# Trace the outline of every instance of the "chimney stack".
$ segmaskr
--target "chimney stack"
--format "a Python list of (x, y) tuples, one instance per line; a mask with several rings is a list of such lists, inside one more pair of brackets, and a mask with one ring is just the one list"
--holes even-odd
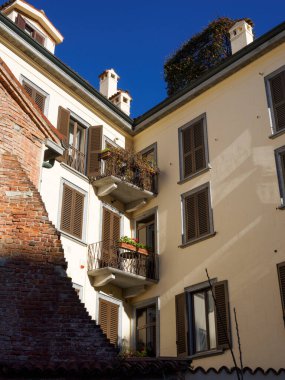
[(249, 25), (245, 20), (241, 20), (234, 24), (234, 25), (229, 31), (231, 44), (232, 54), (234, 54), (238, 51), (246, 46), (252, 42), (253, 42), (253, 34), (251, 25)]
[(118, 81), (120, 78), (113, 69), (107, 69), (103, 73), (99, 75), (100, 81), (100, 90), (99, 88), (100, 93), (110, 100), (110, 101), (128, 115), (130, 115), (130, 104), (132, 99), (128, 91), (125, 91), (117, 88)]

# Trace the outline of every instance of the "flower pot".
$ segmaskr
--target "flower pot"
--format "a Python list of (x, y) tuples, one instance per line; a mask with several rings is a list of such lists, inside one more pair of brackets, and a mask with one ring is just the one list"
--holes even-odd
[(148, 255), (148, 250), (145, 248), (137, 248), (137, 252), (144, 255)]
[(106, 152), (102, 152), (100, 155), (102, 160), (107, 160), (112, 156), (112, 152), (110, 151), (104, 151)]
[(136, 251), (136, 247), (128, 243), (122, 242), (118, 242), (118, 247), (124, 249), (131, 251)]

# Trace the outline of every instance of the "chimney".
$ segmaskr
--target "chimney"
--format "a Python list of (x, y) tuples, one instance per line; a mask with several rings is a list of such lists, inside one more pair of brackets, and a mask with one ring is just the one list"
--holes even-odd
[(113, 69), (107, 69), (103, 73), (99, 75), (100, 81), (100, 93), (106, 97), (115, 105), (119, 108), (125, 113), (129, 116), (130, 114), (130, 104), (132, 99), (128, 91), (125, 91), (117, 88), (118, 81), (120, 78)]
[(109, 98), (109, 100), (119, 108), (125, 113), (129, 116), (130, 114), (130, 104), (132, 100), (132, 99), (128, 91), (121, 90), (117, 90), (119, 91)]
[(109, 99), (112, 96), (117, 93), (117, 85), (118, 81), (120, 78), (119, 77), (114, 70), (115, 69), (108, 69), (103, 72), (103, 73), (99, 75), (100, 81), (100, 88), (99, 90), (101, 94), (102, 94)]
[(246, 46), (252, 42), (253, 42), (253, 34), (251, 25), (249, 25), (245, 20), (241, 20), (234, 24), (234, 25), (229, 31), (231, 44), (232, 54), (234, 54), (238, 51)]

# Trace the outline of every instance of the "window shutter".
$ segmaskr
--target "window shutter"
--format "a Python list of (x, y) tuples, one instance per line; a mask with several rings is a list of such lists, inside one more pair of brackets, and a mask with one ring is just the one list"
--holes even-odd
[(72, 188), (65, 184), (63, 186), (63, 193), (61, 215), (61, 227), (60, 225), (61, 230), (81, 239), (82, 238), (83, 224), (84, 200), (85, 196), (81, 193)]
[(102, 242), (103, 249), (102, 254), (103, 266), (110, 265), (113, 263), (116, 263), (117, 257), (117, 253), (116, 246), (114, 243), (118, 241), (120, 237), (120, 216), (117, 214), (104, 207), (103, 210), (103, 227), (102, 236), (103, 244)]
[(184, 201), (185, 215), (185, 237), (184, 235), (185, 242), (190, 241), (193, 239), (201, 237), (210, 233), (210, 221), (209, 198), (209, 188), (207, 187), (195, 193), (185, 197)]
[(118, 341), (118, 333), (119, 311), (119, 306), (106, 300), (104, 300), (100, 298), (99, 301), (99, 323), (101, 328), (108, 338), (112, 344), (117, 345)]
[(175, 296), (176, 318), (176, 338), (177, 352), (177, 356), (187, 356), (188, 352), (188, 346), (187, 337), (188, 333), (187, 324), (186, 301), (186, 295), (184, 292), (180, 294)]
[(45, 37), (41, 35), (41, 34), (36, 31), (33, 32), (33, 37), (37, 42), (43, 46), (44, 46), (45, 38)]
[(89, 128), (88, 133), (88, 145), (87, 168), (87, 176), (91, 177), (95, 177), (99, 175), (100, 175), (101, 164), (101, 160), (99, 158), (99, 153), (101, 152), (102, 148), (102, 126), (93, 126)]
[(278, 276), (280, 289), (281, 301), (282, 305), (283, 315), (284, 323), (285, 321), (285, 262), (284, 262), (277, 265)]
[(183, 159), (183, 165), (184, 169), (183, 178), (187, 177), (206, 167), (205, 137), (204, 134), (204, 123), (203, 118), (196, 123), (186, 128), (182, 132), (182, 137)]
[(74, 190), (73, 203), (73, 216), (72, 223), (72, 234), (77, 237), (80, 238), (82, 237), (83, 223), (84, 203), (84, 195)]
[(285, 128), (285, 71), (283, 71), (270, 80), (270, 83), (272, 99), (273, 108), (275, 124), (276, 131), (278, 131)]
[(58, 120), (57, 127), (59, 131), (63, 134), (65, 138), (64, 139), (65, 143), (68, 144), (69, 130), (70, 116), (70, 112), (62, 107), (60, 106), (59, 105), (58, 114)]
[(24, 18), (19, 14), (18, 13), (16, 20), (16, 24), (20, 29), (24, 30), (25, 28), (26, 22)]
[(43, 113), (44, 110), (45, 102), (45, 96), (44, 96), (38, 92), (36, 90), (35, 92), (35, 102)]
[(213, 284), (213, 291), (215, 299), (215, 309), (216, 327), (216, 331), (217, 349), (228, 349), (231, 344), (230, 321), (229, 306), (228, 285), (228, 281), (221, 281)]
[(27, 94), (32, 98), (33, 96), (33, 88), (26, 83), (24, 81), (23, 86)]
[(68, 186), (64, 184), (63, 187), (62, 210), (61, 208), (61, 230), (66, 232), (68, 233), (72, 233), (72, 213), (73, 193), (73, 189), (72, 189)]

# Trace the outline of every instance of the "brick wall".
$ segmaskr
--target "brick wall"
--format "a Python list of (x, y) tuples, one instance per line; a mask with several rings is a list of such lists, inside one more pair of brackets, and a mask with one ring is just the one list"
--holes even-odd
[(65, 271), (66, 265), (61, 244), (55, 228), (49, 220), (39, 193), (28, 177), (15, 156), (8, 153), (0, 154), (0, 277), (1, 284), (0, 295), (0, 363), (4, 363), (9, 368), (28, 368), (32, 367), (46, 369), (81, 367), (96, 368), (100, 360), (112, 361), (116, 355), (114, 348), (108, 341), (100, 328), (88, 315), (83, 305), (79, 300)]

